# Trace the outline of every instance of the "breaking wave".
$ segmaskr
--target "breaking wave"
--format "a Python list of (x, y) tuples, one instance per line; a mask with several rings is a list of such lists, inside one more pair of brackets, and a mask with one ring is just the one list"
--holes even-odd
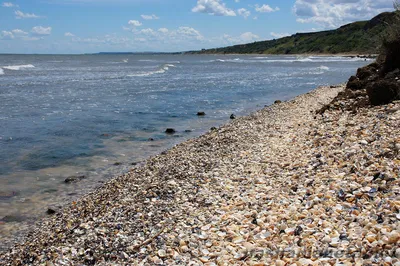
[(36, 66), (29, 64), (27, 65), (20, 65), (8, 66), (4, 66), (1, 68), (5, 69), (18, 71), (19, 70), (27, 68), (33, 68)]
[(238, 58), (232, 59), (218, 59), (209, 61), (207, 62), (222, 63), (300, 63), (304, 62), (311, 63), (313, 62), (318, 63), (341, 62), (367, 61), (374, 60), (372, 59), (368, 59), (356, 57), (350, 58), (352, 57), (318, 57), (314, 56), (306, 57), (300, 57), (302, 56), (296, 57), (292, 56), (284, 58), (280, 57), (275, 58), (269, 57), (263, 56), (265, 57), (254, 57), (247, 59), (242, 59)]
[(128, 77), (143, 77), (150, 76), (156, 74), (162, 74), (169, 70), (172, 67), (176, 67), (175, 65), (171, 64), (164, 64), (158, 69), (154, 71), (145, 72), (133, 74), (128, 75)]

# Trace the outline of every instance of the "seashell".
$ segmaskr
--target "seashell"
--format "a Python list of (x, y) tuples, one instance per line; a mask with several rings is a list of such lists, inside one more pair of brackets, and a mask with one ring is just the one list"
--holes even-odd
[(161, 249), (160, 250), (159, 249), (157, 253), (160, 258), (163, 258), (167, 256), (167, 254), (165, 250)]

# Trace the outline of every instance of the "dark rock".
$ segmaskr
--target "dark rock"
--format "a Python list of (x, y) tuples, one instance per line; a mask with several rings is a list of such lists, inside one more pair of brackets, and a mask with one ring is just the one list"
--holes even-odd
[(295, 237), (296, 236), (298, 236), (303, 232), (303, 228), (301, 226), (297, 226), (294, 232)]
[(345, 233), (341, 233), (343, 234), (340, 234), (339, 239), (342, 240), (346, 240), (347, 239), (347, 235)]
[(149, 138), (148, 141), (154, 141), (154, 139), (153, 138)]
[(192, 130), (185, 130), (186, 133), (188, 133), (192, 132)]
[(343, 189), (340, 189), (337, 194), (339, 199), (343, 201), (345, 200), (345, 191), (344, 193)]
[(351, 76), (346, 86), (346, 89), (353, 90), (359, 90), (363, 89), (364, 85), (364, 83), (360, 81), (360, 79), (355, 76)]
[(236, 117), (236, 115), (232, 114), (230, 115), (230, 119), (235, 119)]
[(280, 100), (276, 100), (275, 99), (274, 104), (279, 104), (283, 102)]
[(215, 127), (211, 127), (210, 130), (213, 131), (218, 129)]
[(205, 116), (206, 115), (205, 112), (199, 112), (198, 111), (197, 116)]
[(176, 133), (175, 129), (171, 128), (167, 128), (165, 131), (165, 133), (169, 134), (173, 134)]
[(396, 69), (390, 72), (385, 75), (385, 79), (393, 79), (400, 78), (400, 69)]
[(121, 163), (120, 162), (116, 162), (112, 165), (117, 166), (121, 165)]
[(396, 69), (400, 68), (400, 48), (399, 50), (400, 44), (400, 39), (396, 38), (395, 40), (389, 41), (385, 41), (383, 45), (384, 46), (385, 54), (385, 61), (383, 62), (382, 73), (385, 74), (391, 72)]
[(55, 214), (56, 212), (57, 211), (51, 208), (48, 208), (46, 212), (46, 214), (51, 215)]
[(81, 176), (71, 176), (65, 179), (64, 182), (67, 183), (73, 183), (78, 182), (85, 178), (87, 178), (83, 175)]
[(381, 81), (374, 82), (369, 84), (366, 89), (367, 89), (367, 93), (369, 97), (370, 103), (373, 105), (379, 105), (391, 103), (392, 101), (399, 100), (400, 98), (400, 83), (395, 80), (379, 80)]
[(377, 220), (378, 223), (380, 224), (384, 222), (383, 214), (379, 214)]

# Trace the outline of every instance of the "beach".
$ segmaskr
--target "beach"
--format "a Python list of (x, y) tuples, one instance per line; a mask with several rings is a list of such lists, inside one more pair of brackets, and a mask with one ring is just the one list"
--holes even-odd
[(128, 173), (113, 179), (91, 193), (65, 206), (62, 210), (43, 220), (26, 236), (25, 240), (0, 256), (1, 265), (396, 265), (400, 265), (399, 228), (400, 189), (399, 185), (400, 163), (400, 102), (352, 111), (341, 110), (339, 102), (336, 108), (319, 115), (315, 113), (344, 89), (344, 85), (321, 87), (288, 101), (274, 104), (248, 116), (240, 117), (199, 137), (183, 142), (135, 167)]

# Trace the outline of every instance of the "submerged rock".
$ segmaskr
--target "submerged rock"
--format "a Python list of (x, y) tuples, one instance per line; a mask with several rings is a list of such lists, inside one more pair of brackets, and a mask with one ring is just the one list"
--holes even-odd
[(197, 116), (205, 116), (206, 115), (205, 112), (199, 112), (198, 111)]
[(73, 183), (81, 181), (81, 180), (86, 178), (86, 176), (82, 175), (80, 176), (71, 176), (65, 179), (64, 182), (67, 183)]

